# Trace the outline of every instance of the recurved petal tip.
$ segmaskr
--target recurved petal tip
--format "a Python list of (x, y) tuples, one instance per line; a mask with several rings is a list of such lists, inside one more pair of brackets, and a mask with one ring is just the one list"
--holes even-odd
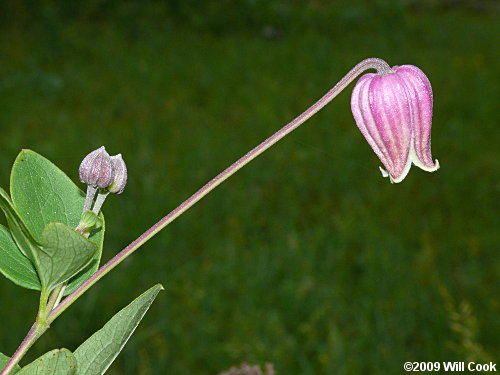
[(430, 82), (420, 69), (411, 65), (393, 66), (392, 72), (384, 75), (376, 74), (366, 74), (361, 77), (354, 88), (351, 100), (351, 106), (352, 112), (359, 129), (383, 164), (385, 168), (381, 170), (384, 177), (389, 177), (392, 183), (397, 183), (402, 181), (408, 173), (412, 163), (426, 171), (436, 171), (439, 167), (439, 162), (433, 160), (431, 152), (431, 135), (433, 96)]

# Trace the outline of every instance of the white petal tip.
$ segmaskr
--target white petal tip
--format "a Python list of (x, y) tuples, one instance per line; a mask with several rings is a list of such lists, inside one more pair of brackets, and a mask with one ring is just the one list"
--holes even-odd
[(414, 159), (413, 163), (421, 169), (427, 172), (434, 172), (440, 168), (440, 165), (438, 160), (436, 159), (434, 163), (434, 166), (428, 167), (430, 166), (425, 165), (419, 161), (415, 161)]
[(382, 175), (384, 178), (389, 177), (390, 177), (388, 172), (384, 169), (381, 167), (379, 167), (379, 171), (380, 170)]

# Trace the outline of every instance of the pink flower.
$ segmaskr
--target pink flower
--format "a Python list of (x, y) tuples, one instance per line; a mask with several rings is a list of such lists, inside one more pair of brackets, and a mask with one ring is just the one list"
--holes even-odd
[(417, 67), (411, 65), (393, 66), (391, 73), (384, 75), (372, 73), (363, 75), (357, 83), (353, 91), (351, 101), (351, 109), (358, 127), (387, 170), (380, 168), (384, 177), (389, 177), (392, 183), (397, 183), (402, 181), (408, 173), (412, 163), (426, 171), (433, 172), (439, 168), (438, 160), (433, 161), (431, 153), (431, 135), (433, 99), (431, 85), (424, 73)]

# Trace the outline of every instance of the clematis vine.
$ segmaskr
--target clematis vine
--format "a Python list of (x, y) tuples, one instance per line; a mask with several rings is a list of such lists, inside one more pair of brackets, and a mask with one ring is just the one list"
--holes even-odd
[[(0, 375), (9, 375), (32, 345), (66, 309), (97, 282), (160, 231), (188, 210), (232, 175), (300, 126), (329, 103), (357, 77), (368, 69), (373, 69), (377, 72), (366, 74), (360, 78), (353, 91), (351, 105), (354, 118), (360, 130), (384, 166), (382, 173), (394, 183), (400, 182), (406, 177), (412, 163), (427, 171), (436, 171), (439, 167), (437, 160), (433, 161), (431, 151), (431, 132), (433, 99), (431, 86), (425, 74), (418, 67), (407, 65), (390, 67), (385, 61), (377, 58), (370, 58), (362, 61), (352, 68), (333, 88), (306, 110), (290, 122), (249, 151), (209, 181), (169, 213), (158, 221), (101, 267), (89, 278), (63, 299), (65, 284), (60, 285), (50, 296), (41, 301), (40, 310), (37, 320), (16, 351), (7, 362)], [(121, 194), (127, 183), (127, 169), (121, 155), (110, 156), (103, 146), (85, 157), (80, 166), (79, 173), (81, 181), (87, 185), (87, 195), (80, 224), (76, 229), (86, 237), (97, 222), (99, 212), (106, 197), (109, 193)], [(98, 195), (94, 202), (96, 192)]]
[(433, 161), (431, 153), (431, 135), (433, 96), (430, 83), (425, 74), (417, 67), (411, 65), (393, 66), (391, 71), (383, 74), (369, 73), (361, 77), (353, 90), (351, 102), (351, 109), (358, 127), (386, 169), (380, 168), (384, 177), (389, 177), (392, 183), (399, 183), (405, 178), (413, 164), (426, 171), (433, 172), (439, 168), (438, 160)]

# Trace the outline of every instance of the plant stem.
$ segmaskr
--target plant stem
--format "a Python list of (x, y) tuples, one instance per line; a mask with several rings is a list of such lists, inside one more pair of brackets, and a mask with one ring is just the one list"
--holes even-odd
[(12, 356), (4, 368), (0, 373), (0, 375), (5, 375), (9, 374), (20, 361), (24, 356), (29, 349), (37, 340), (49, 327), (50, 324), (47, 323), (48, 308), (47, 307), (48, 294), (42, 290), (40, 298), (39, 309), (36, 320), (26, 336), (16, 351)]
[[(0, 375), (8, 375), (35, 341), (47, 330), (50, 324), (84, 293), (105, 275), (113, 269), (157, 233), (189, 209), (201, 199), (236, 172), (294, 130), (315, 114), (333, 99), (361, 73), (369, 69), (376, 69), (378, 74), (384, 75), (391, 72), (391, 68), (385, 61), (375, 58), (364, 59), (350, 71), (329, 91), (309, 108), (292, 121), (243, 156), (216, 176), (171, 212), (160, 220), (110, 260), (51, 311), (41, 326), (38, 318), (37, 321), (5, 367), (0, 373)], [(87, 201), (90, 201), (88, 193)]]
[[(0, 375), (9, 374), (24, 356), (29, 349), (36, 341), (49, 327), (51, 323), (47, 323), (47, 316), (50, 311), (58, 305), (64, 293), (67, 283), (66, 281), (53, 290), (49, 297), (45, 291), (41, 292), (38, 312), (36, 321), (19, 347), (9, 361), (4, 369), (0, 373)], [(89, 237), (89, 233), (85, 233), (77, 227), (77, 231), (81, 232), (85, 237)], [(89, 202), (88, 196), (94, 194), (91, 192), (87, 197), (85, 205)], [(91, 208), (84, 207), (83, 212), (84, 212)], [(91, 198), (90, 203), (93, 203)]]
[(107, 191), (102, 193), (100, 192), (99, 191), (98, 196), (94, 204), (92, 211), (97, 215), (98, 215), (100, 211), (105, 200), (109, 193), (109, 191)]
[(55, 307), (58, 305), (61, 299), (67, 284), (65, 281), (64, 283), (55, 288), (52, 292), (47, 304), (47, 309), (49, 312)]
[(36, 322), (31, 328), (19, 347), (10, 359), (0, 374), (5, 375), (9, 374), (19, 362), (36, 340), (38, 338), (36, 333), (37, 331)]
[(181, 204), (167, 215), (160, 220), (125, 248), (103, 266), (79, 287), (62, 301), (58, 306), (53, 309), (48, 318), (50, 324), (77, 299), (105, 275), (113, 269), (136, 250), (161, 230), (185, 212), (229, 177), (291, 132), (297, 128), (320, 110), (333, 99), (360, 74), (366, 70), (371, 69), (376, 69), (378, 74), (388, 74), (391, 70), (390, 66), (383, 60), (376, 58), (370, 58), (364, 60), (358, 64), (350, 71), (329, 91), (309, 108), (270, 137), (265, 140), (220, 173)]
[(42, 290), (40, 296), (39, 308), (38, 310), (36, 322), (38, 322), (42, 324), (46, 323), (46, 319), (48, 314), (50, 311), (47, 306), (49, 298), (49, 295), (46, 290), (45, 291), (42, 285)]
[(87, 188), (86, 198), (83, 210), (83, 212), (90, 210), (93, 201), (97, 190), (97, 188), (91, 185), (88, 185)]

